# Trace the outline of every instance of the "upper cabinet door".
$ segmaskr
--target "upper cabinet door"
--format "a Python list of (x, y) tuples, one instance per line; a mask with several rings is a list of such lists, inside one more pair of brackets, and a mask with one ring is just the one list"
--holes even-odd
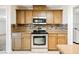
[(62, 10), (53, 10), (53, 18), (54, 24), (62, 24)]
[(48, 11), (46, 12), (47, 16), (47, 24), (53, 24), (53, 11)]
[(25, 24), (25, 11), (23, 10), (17, 10), (16, 13), (16, 20), (17, 24)]
[(32, 10), (26, 10), (25, 12), (25, 16), (26, 24), (32, 23), (32, 17), (33, 19), (32, 14)]
[(46, 11), (39, 11), (38, 14), (39, 12), (38, 17), (46, 17)]
[(38, 11), (33, 11), (33, 17), (38, 17), (38, 13), (39, 15)]
[(46, 17), (46, 11), (40, 10), (34, 10), (33, 13), (33, 17)]

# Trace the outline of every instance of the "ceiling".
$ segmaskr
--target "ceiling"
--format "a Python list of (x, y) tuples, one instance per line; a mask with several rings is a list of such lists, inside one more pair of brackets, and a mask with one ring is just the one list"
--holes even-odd
[[(58, 8), (67, 7), (67, 5), (46, 5), (47, 7), (53, 9), (54, 8)], [(33, 9), (33, 5), (18, 5), (15, 7), (19, 8), (23, 8), (25, 9), (28, 8), (26, 9), (30, 8)]]

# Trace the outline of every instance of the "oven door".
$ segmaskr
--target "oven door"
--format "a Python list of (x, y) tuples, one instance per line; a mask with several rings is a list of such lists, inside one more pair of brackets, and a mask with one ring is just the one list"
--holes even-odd
[(39, 34), (34, 35), (36, 34), (32, 35), (32, 48), (47, 48), (47, 35), (45, 34), (40, 35), (42, 34), (39, 35)]
[(36, 46), (40, 45), (38, 46), (45, 45), (46, 45), (46, 36), (34, 36), (33, 39), (33, 45), (38, 45)]

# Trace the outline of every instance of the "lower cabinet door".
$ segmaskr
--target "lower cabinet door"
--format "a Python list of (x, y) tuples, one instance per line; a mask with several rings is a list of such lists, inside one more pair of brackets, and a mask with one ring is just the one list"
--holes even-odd
[(67, 37), (65, 36), (58, 36), (58, 44), (67, 44)]
[(49, 36), (48, 43), (48, 51), (58, 50), (57, 49), (57, 37), (55, 36)]
[(21, 49), (21, 39), (19, 38), (13, 38), (12, 41), (12, 47), (13, 51), (20, 51)]
[(22, 50), (31, 50), (30, 45), (30, 39), (28, 38), (23, 38), (22, 41)]
[(31, 38), (29, 34), (28, 33), (28, 37), (27, 34), (26, 34), (22, 36), (22, 50), (30, 51), (31, 49), (31, 42), (30, 44), (31, 41), (30, 40)]
[(16, 38), (12, 38), (12, 47), (13, 51), (30, 51), (31, 49), (31, 45), (30, 41), (31, 43), (30, 38), (31, 40), (30, 34), (22, 33), (22, 35), (19, 39), (19, 36), (18, 38), (14, 37)]
[(67, 34), (60, 33), (59, 35), (58, 33), (58, 44), (67, 44)]

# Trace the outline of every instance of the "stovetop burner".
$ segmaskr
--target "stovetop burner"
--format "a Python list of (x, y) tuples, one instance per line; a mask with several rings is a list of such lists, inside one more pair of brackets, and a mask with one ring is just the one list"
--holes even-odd
[(32, 34), (49, 34), (44, 30), (33, 30)]

